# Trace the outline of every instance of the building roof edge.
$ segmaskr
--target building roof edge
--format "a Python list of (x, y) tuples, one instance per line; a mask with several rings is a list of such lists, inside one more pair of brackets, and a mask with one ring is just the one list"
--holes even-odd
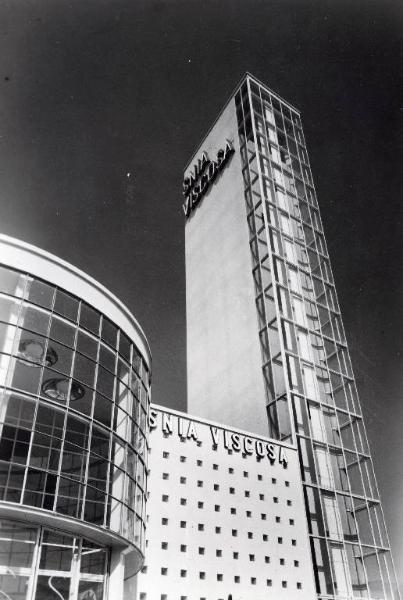
[(190, 168), (195, 156), (201, 149), (201, 147), (221, 116), (224, 111), (239, 89), (248, 78), (265, 88), (265, 89), (300, 115), (300, 110), (287, 101), (281, 96), (270, 88), (256, 77), (248, 71), (246, 71), (237, 84), (229, 96), (211, 125), (195, 149), (187, 163), (183, 171), (185, 173)]
[[(64, 270), (85, 283), (101, 294), (119, 310), (132, 325), (134, 329), (138, 334), (148, 354), (147, 359), (151, 365), (151, 350), (146, 335), (137, 320), (125, 304), (107, 288), (102, 284), (83, 271), (66, 261), (51, 253), (36, 246), (5, 234), (0, 233), (0, 246), (7, 247), (12, 251), (17, 252), (25, 252), (31, 255), (56, 266)], [(73, 290), (67, 288), (63, 288), (63, 282), (52, 282), (50, 282), (74, 294)], [(0, 257), (0, 262), (6, 265), (12, 261)], [(23, 271), (23, 264), (18, 267)], [(40, 277), (46, 280), (45, 276)]]

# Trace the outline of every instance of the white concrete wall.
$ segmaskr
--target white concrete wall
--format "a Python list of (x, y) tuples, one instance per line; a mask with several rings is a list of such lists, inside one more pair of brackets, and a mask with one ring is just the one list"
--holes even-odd
[[(197, 419), (181, 413), (170, 411), (154, 405), (152, 409), (157, 414), (150, 436), (148, 522), (147, 527), (146, 570), (137, 575), (137, 595), (132, 600), (160, 600), (165, 593), (168, 600), (201, 600), (226, 600), (231, 592), (233, 600), (312, 600), (316, 597), (297, 452), (295, 447)], [(242, 445), (245, 438), (252, 440), (248, 447), (252, 448), (256, 442), (272, 445), (275, 458), (273, 464), (266, 456), (258, 461), (254, 453), (243, 456), (242, 452), (229, 452), (224, 446), (224, 428), (228, 434), (238, 433)], [(163, 434), (164, 415), (169, 415), (172, 433)], [(210, 425), (217, 434), (217, 449), (213, 450), (213, 441)], [(287, 460), (287, 468), (279, 461), (280, 449)], [(198, 524), (204, 524), (204, 531), (199, 531)], [(200, 579), (199, 572), (205, 572), (205, 579)], [(162, 518), (168, 519), (167, 525), (162, 524)], [(222, 528), (220, 534), (214, 529), (218, 526)], [(199, 554), (199, 547), (204, 548), (204, 554)], [(186, 570), (186, 577), (181, 576), (181, 570)], [(222, 574), (222, 582), (217, 579), (217, 574)], [(178, 433), (179, 428), (184, 432), (182, 438)], [(237, 530), (237, 537), (232, 535), (232, 530)], [(181, 545), (186, 545), (186, 551), (181, 551)], [(166, 575), (162, 575), (161, 569), (167, 569)], [(181, 521), (185, 522), (186, 527), (180, 527)], [(162, 543), (167, 543), (167, 548), (163, 550)], [(216, 550), (221, 550), (221, 556), (216, 555)], [(240, 582), (234, 580), (238, 575)]]
[(266, 435), (268, 430), (257, 321), (243, 186), (234, 99), (225, 108), (219, 119), (190, 163), (190, 168), (205, 149), (210, 159), (214, 159), (218, 150), (225, 147), (226, 139), (232, 141), (235, 151), (230, 160), (186, 222), (186, 274), (187, 330), (188, 408), (190, 413)]

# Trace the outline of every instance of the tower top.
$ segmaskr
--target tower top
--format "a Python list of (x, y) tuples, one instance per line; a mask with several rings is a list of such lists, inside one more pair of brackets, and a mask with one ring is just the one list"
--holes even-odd
[(222, 114), (230, 102), (241, 88), (243, 84), (247, 82), (248, 80), (262, 87), (267, 92), (273, 96), (278, 100), (289, 107), (289, 108), (300, 116), (300, 111), (294, 106), (274, 91), (252, 74), (250, 72), (246, 71), (237, 84), (229, 96), (209, 128), (192, 154), (184, 169), (184, 174), (191, 166), (195, 155), (199, 153), (206, 139), (222, 115)]

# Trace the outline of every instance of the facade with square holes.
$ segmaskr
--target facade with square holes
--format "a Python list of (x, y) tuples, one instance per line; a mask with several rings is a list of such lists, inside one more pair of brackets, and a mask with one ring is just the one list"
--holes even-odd
[(236, 600), (244, 599), (265, 600), (271, 597), (281, 600), (307, 600), (315, 597), (315, 591), (297, 450), (291, 445), (151, 404), (150, 419), (149, 487), (145, 564), (137, 579), (136, 600), (227, 600), (229, 594)]

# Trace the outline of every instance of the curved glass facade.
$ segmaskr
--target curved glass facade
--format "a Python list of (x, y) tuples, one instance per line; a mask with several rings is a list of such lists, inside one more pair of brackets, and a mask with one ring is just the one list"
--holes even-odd
[(15, 600), (24, 600), (28, 597), (37, 600), (68, 600), (75, 597), (81, 600), (100, 600), (104, 597), (108, 560), (108, 550), (81, 537), (75, 537), (47, 528), (27, 525), (23, 523), (0, 520), (0, 597)]
[[(123, 537), (127, 542), (143, 551), (145, 512), (147, 437), (150, 377), (146, 361), (132, 341), (111, 321), (93, 307), (57, 286), (53, 286), (26, 273), (0, 266), (0, 501), (33, 507), (92, 524)], [(17, 594), (10, 598), (26, 598)]]

